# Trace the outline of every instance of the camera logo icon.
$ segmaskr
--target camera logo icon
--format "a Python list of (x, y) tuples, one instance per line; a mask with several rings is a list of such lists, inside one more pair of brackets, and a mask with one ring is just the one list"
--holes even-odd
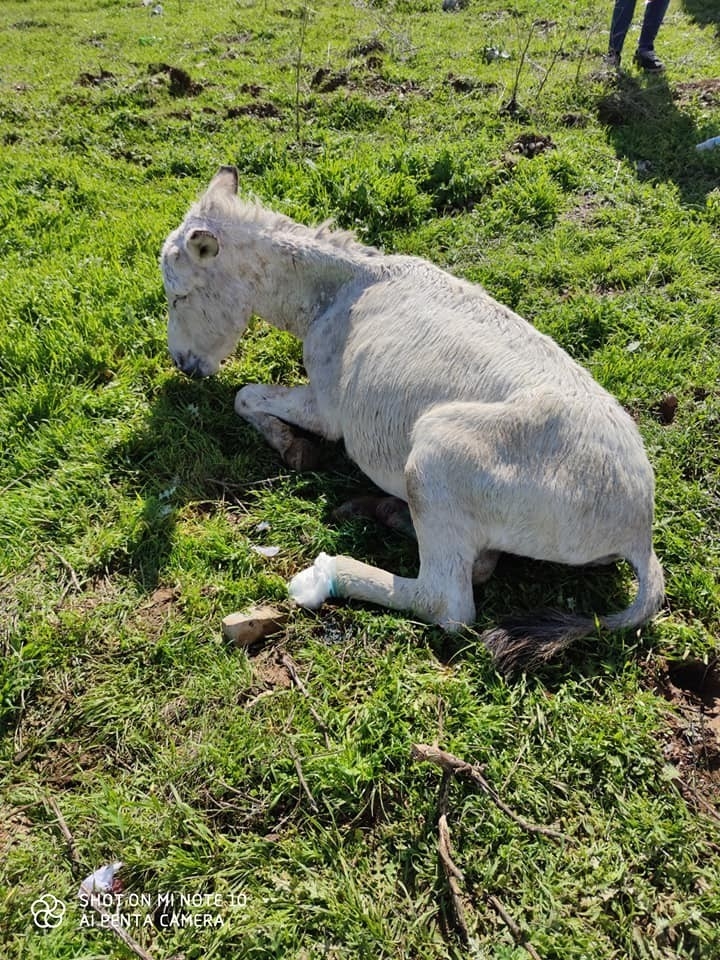
[(62, 923), (67, 905), (52, 894), (45, 894), (34, 901), (31, 905), (31, 911), (33, 916), (33, 920), (36, 926), (41, 929), (54, 929)]

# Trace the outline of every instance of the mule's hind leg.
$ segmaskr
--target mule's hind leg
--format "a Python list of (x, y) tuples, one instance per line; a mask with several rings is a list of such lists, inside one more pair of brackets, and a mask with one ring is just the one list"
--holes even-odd
[(320, 445), (311, 439), (297, 435), (293, 430), (293, 426), (323, 436), (327, 435), (311, 390), (309, 386), (288, 387), (272, 385), (250, 384), (238, 391), (235, 401), (235, 412), (257, 429), (265, 438), (271, 447), (279, 453), (287, 465), (300, 471), (314, 469), (320, 464)]

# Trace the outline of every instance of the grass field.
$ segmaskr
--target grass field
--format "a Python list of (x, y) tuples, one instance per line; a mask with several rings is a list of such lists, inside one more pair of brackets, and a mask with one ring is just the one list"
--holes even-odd
[[(611, 4), (487, 0), (444, 14), (440, 1), (165, 0), (162, 11), (123, 0), (2, 0), (0, 24), (0, 956), (10, 959), (133, 957), (132, 949), (76, 898), (81, 879), (105, 863), (121, 860), (128, 934), (155, 960), (215, 958), (364, 960), (452, 958), (594, 960), (720, 958), (720, 190), (720, 150), (696, 152), (695, 144), (720, 132), (720, 13), (714, 0), (673, 0), (657, 46), (668, 72), (648, 78), (631, 67), (635, 25), (619, 79), (601, 73)], [(298, 383), (303, 376), (301, 347), (258, 319), (218, 377), (193, 383), (174, 371), (165, 346), (166, 308), (157, 261), (160, 246), (221, 163), (239, 167), (243, 191), (304, 222), (333, 219), (386, 250), (419, 254), (474, 280), (555, 338), (634, 414), (657, 475), (656, 547), (667, 578), (667, 603), (657, 620), (636, 633), (592, 637), (542, 675), (503, 680), (481, 646), (361, 604), (329, 605), (314, 614), (288, 607), (285, 582), (320, 551), (346, 552), (404, 574), (417, 568), (415, 545), (364, 520), (335, 521), (335, 507), (372, 487), (337, 448), (328, 445), (320, 472), (293, 475), (233, 412), (233, 393), (247, 381)], [(625, 567), (582, 572), (508, 557), (478, 595), (479, 633), (507, 612), (550, 606), (607, 612), (624, 608), (635, 586)], [(411, 757), (415, 743), (434, 744), (481, 768), (506, 805), (520, 817), (561, 830), (559, 841), (527, 830), (460, 777), (441, 798), (441, 770)], [(286, 632), (249, 653), (223, 643), (219, 623), (225, 614), (267, 600), (289, 609)], [(438, 851), (439, 809), (446, 808), (466, 935)], [(61, 923), (39, 929), (36, 901), (53, 894), (66, 906)], [(174, 925), (155, 909), (159, 895), (194, 898)], [(252, 548), (279, 546), (272, 558)]]

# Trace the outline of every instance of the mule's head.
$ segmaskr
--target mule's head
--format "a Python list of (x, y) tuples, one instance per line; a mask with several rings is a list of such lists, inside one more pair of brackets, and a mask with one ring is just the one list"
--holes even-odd
[(181, 225), (168, 236), (163, 247), (160, 260), (166, 294), (169, 306), (168, 346), (175, 365), (189, 376), (204, 377), (216, 373), (224, 359), (232, 353), (251, 316), (251, 306), (245, 305), (249, 299), (229, 234), (238, 183), (237, 170), (233, 167), (221, 167), (198, 204), (194, 206)]

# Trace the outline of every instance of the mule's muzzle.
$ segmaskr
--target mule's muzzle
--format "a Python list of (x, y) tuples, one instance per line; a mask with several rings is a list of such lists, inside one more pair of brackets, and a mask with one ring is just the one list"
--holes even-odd
[(194, 379), (200, 379), (209, 375), (209, 371), (205, 367), (203, 361), (191, 352), (172, 354), (173, 361), (178, 369), (188, 376)]

